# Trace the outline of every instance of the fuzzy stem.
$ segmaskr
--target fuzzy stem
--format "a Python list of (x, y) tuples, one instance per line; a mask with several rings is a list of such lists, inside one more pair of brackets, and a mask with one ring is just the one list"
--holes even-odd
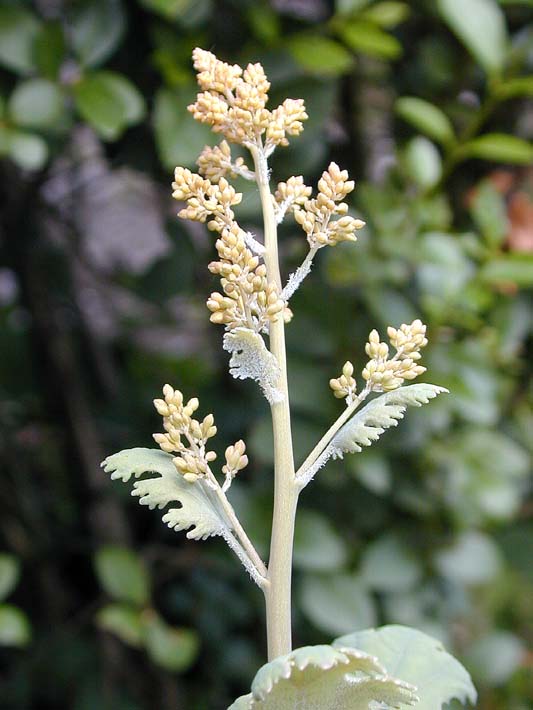
[[(268, 576), (269, 585), (265, 590), (268, 648), (269, 661), (292, 650), (291, 603), (292, 557), (295, 519), (299, 491), (295, 481), (286, 360), (284, 322), (281, 313), (276, 321), (270, 324), (270, 350), (277, 359), (281, 372), (279, 389), (283, 395), (282, 401), (271, 405), (274, 443), (274, 504)], [(276, 282), (281, 293), (281, 281), (278, 257), (276, 221), (269, 184), (268, 166), (262, 147), (258, 145), (251, 148), (260, 195), (264, 221), (265, 243), (265, 261), (269, 281)]]
[(332, 425), (316, 445), (305, 460), (296, 473), (296, 479), (301, 488), (308, 482), (305, 478), (306, 471), (313, 465), (329, 444), (342, 425), (345, 424), (361, 403), (369, 393), (370, 389), (366, 387), (361, 392)]

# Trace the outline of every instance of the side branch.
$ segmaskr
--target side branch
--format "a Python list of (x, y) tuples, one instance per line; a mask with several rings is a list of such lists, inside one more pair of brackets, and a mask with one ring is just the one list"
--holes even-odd
[(319, 462), (319, 458), (323, 455), (335, 435), (344, 424), (348, 421), (351, 416), (368, 395), (370, 391), (370, 387), (366, 387), (361, 392), (349, 405), (345, 410), (326, 432), (316, 445), (296, 472), (296, 480), (300, 488), (305, 487), (309, 481), (308, 472)]

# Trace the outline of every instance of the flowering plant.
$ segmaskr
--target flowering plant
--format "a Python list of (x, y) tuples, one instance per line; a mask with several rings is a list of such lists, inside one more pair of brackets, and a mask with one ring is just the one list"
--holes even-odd
[[(346, 171), (331, 163), (318, 182), (315, 197), (301, 176), (291, 176), (271, 193), (268, 157), (301, 133), (307, 116), (303, 100), (287, 99), (274, 110), (267, 109), (269, 84), (261, 64), (249, 64), (245, 69), (219, 61), (212, 53), (196, 48), (192, 54), (201, 92), (189, 109), (193, 117), (224, 137), (218, 147), (205, 147), (198, 159), (198, 174), (178, 166), (174, 172), (173, 197), (184, 204), (179, 217), (206, 223), (209, 230), (217, 232), (216, 249), (219, 258), (209, 264), (209, 270), (220, 279), (220, 288), (207, 299), (211, 322), (224, 326), (223, 347), (230, 354), (229, 371), (235, 378), (256, 380), (270, 405), (274, 440), (274, 506), (269, 563), (264, 563), (237, 517), (227, 495), (234, 479), (249, 463), (242, 439), (227, 447), (220, 477), (212, 468), (217, 455), (209, 448), (209, 440), (218, 433), (212, 413), (196, 420), (199, 401), (166, 384), (161, 398), (153, 402), (163, 421), (163, 433), (153, 434), (159, 449), (134, 448), (108, 457), (102, 466), (116, 479), (136, 478), (132, 492), (145, 506), (163, 508), (176, 501), (181, 505), (165, 512), (163, 522), (193, 539), (222, 536), (265, 596), (269, 662), (258, 671), (249, 694), (237, 699), (231, 708), (349, 708), (371, 710), (415, 706), (420, 710), (435, 710), (454, 699), (475, 702), (476, 694), (467, 672), (437, 641), (411, 628), (396, 626), (358, 632), (339, 638), (330, 646), (312, 646), (291, 650), (291, 579), (294, 526), (299, 495), (328, 460), (361, 451), (402, 418), (408, 406), (420, 406), (447, 390), (431, 384), (406, 384), (422, 374), (421, 351), (427, 343), (425, 325), (419, 320), (388, 329), (389, 345), (373, 329), (365, 347), (369, 359), (361, 373), (364, 385), (359, 392), (352, 362), (345, 362), (340, 375), (329, 383), (335, 397), (345, 401), (345, 409), (297, 469), (294, 465), (284, 330), (293, 318), (289, 300), (309, 273), (318, 250), (347, 241), (353, 242), (365, 222), (351, 215), (345, 199), (355, 188)], [(282, 283), (278, 254), (277, 226), (290, 214), (304, 233), (310, 250), (300, 266)], [(233, 210), (242, 198), (229, 181), (237, 175), (258, 185), (264, 221), (264, 241), (240, 227)], [(250, 151), (252, 166), (232, 154), (230, 142)]]

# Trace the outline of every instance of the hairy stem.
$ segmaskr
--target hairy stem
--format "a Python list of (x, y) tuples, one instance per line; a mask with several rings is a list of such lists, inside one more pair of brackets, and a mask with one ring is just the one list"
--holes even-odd
[[(269, 661), (291, 651), (292, 646), (291, 617), (291, 598), (292, 556), (295, 518), (299, 491), (295, 479), (287, 375), (284, 324), (281, 314), (276, 321), (270, 324), (270, 350), (277, 359), (281, 372), (279, 389), (283, 395), (282, 401), (271, 405), (274, 445), (274, 505), (268, 575), (269, 585), (265, 590), (268, 648)], [(263, 211), (265, 239), (265, 261), (269, 280), (276, 283), (281, 294), (281, 281), (278, 257), (276, 220), (270, 190), (267, 162), (261, 146), (251, 148)]]
[(326, 432), (316, 445), (296, 472), (296, 479), (300, 486), (305, 479), (306, 471), (313, 465), (329, 444), (338, 431), (348, 420), (368, 394), (370, 390), (366, 387), (361, 392), (345, 410)]

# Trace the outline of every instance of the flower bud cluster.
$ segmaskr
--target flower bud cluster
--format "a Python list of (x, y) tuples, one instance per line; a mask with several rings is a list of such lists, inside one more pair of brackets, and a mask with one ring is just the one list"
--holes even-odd
[(164, 452), (179, 454), (172, 460), (177, 470), (187, 482), (193, 483), (207, 474), (210, 462), (216, 458), (215, 452), (206, 450), (206, 446), (209, 439), (215, 436), (217, 431), (212, 414), (208, 414), (201, 422), (193, 417), (194, 412), (198, 409), (199, 403), (198, 398), (193, 398), (185, 402), (182, 393), (167, 384), (163, 387), (163, 399), (154, 399), (154, 405), (157, 411), (163, 418), (163, 426), (166, 433), (156, 433), (152, 437)]
[(225, 475), (226, 479), (223, 488), (224, 491), (229, 488), (233, 479), (239, 471), (245, 468), (248, 464), (248, 458), (245, 453), (246, 447), (244, 441), (240, 440), (233, 445), (226, 448), (225, 454), (226, 464), (222, 467), (222, 471)]
[(346, 398), (349, 405), (356, 397), (356, 382), (353, 377), (354, 367), (350, 361), (347, 361), (342, 368), (342, 374), (337, 379), (331, 379), (329, 383), (330, 387), (333, 391), (334, 396), (339, 399)]
[(261, 137), (265, 134), (265, 150), (268, 154), (278, 145), (288, 145), (287, 136), (298, 135), (303, 129), (303, 122), (307, 117), (303, 101), (288, 99), (271, 112), (266, 108), (270, 84), (260, 63), (248, 64), (244, 70), (237, 65), (230, 65), (217, 59), (211, 52), (196, 48), (193, 52), (193, 60), (199, 86), (203, 90), (197, 96), (196, 102), (187, 107), (196, 120), (211, 126), (214, 132), (221, 133), (231, 142), (238, 143), (246, 146), (257, 145)]
[(343, 241), (356, 241), (355, 232), (363, 227), (365, 223), (348, 215), (348, 204), (342, 200), (354, 189), (354, 182), (348, 179), (348, 174), (346, 170), (341, 171), (338, 165), (332, 162), (322, 176), (318, 183), (318, 193), (316, 198), (305, 200), (299, 209), (294, 210), (294, 218), (306, 233), (309, 244), (312, 249), (318, 249), (327, 245), (334, 246)]
[(407, 380), (413, 380), (427, 369), (417, 363), (421, 357), (420, 348), (427, 346), (426, 327), (418, 318), (409, 325), (404, 324), (398, 329), (388, 327), (388, 333), (391, 345), (396, 349), (395, 355), (389, 359), (389, 347), (385, 342), (381, 342), (377, 331), (373, 330), (370, 334), (365, 350), (370, 359), (362, 372), (363, 377), (373, 391), (390, 391), (398, 388)]
[(302, 207), (310, 197), (312, 193), (312, 188), (305, 185), (302, 176), (292, 176), (285, 182), (278, 183), (277, 188), (273, 196), (274, 207), (278, 223), (282, 221), (286, 213), (293, 213)]
[(234, 178), (239, 175), (248, 179), (253, 179), (253, 174), (244, 163), (244, 158), (238, 157), (233, 163), (230, 146), (224, 139), (218, 146), (212, 147), (206, 145), (198, 157), (197, 162), (199, 173), (213, 183), (217, 183), (220, 179), (225, 177)]
[(179, 212), (180, 217), (204, 222), (208, 220), (208, 229), (220, 232), (216, 244), (219, 260), (209, 263), (209, 270), (221, 277), (222, 293), (213, 292), (206, 303), (211, 313), (210, 320), (230, 328), (245, 327), (257, 332), (266, 331), (270, 322), (275, 322), (281, 313), (285, 320), (290, 320), (290, 312), (275, 283), (268, 282), (266, 267), (259, 256), (253, 254), (246, 244), (246, 235), (236, 222), (232, 207), (241, 201), (242, 195), (236, 192), (223, 176), (214, 184), (209, 180), (178, 166), (175, 171), (175, 179), (173, 183), (173, 198), (186, 201), (188, 206)]

